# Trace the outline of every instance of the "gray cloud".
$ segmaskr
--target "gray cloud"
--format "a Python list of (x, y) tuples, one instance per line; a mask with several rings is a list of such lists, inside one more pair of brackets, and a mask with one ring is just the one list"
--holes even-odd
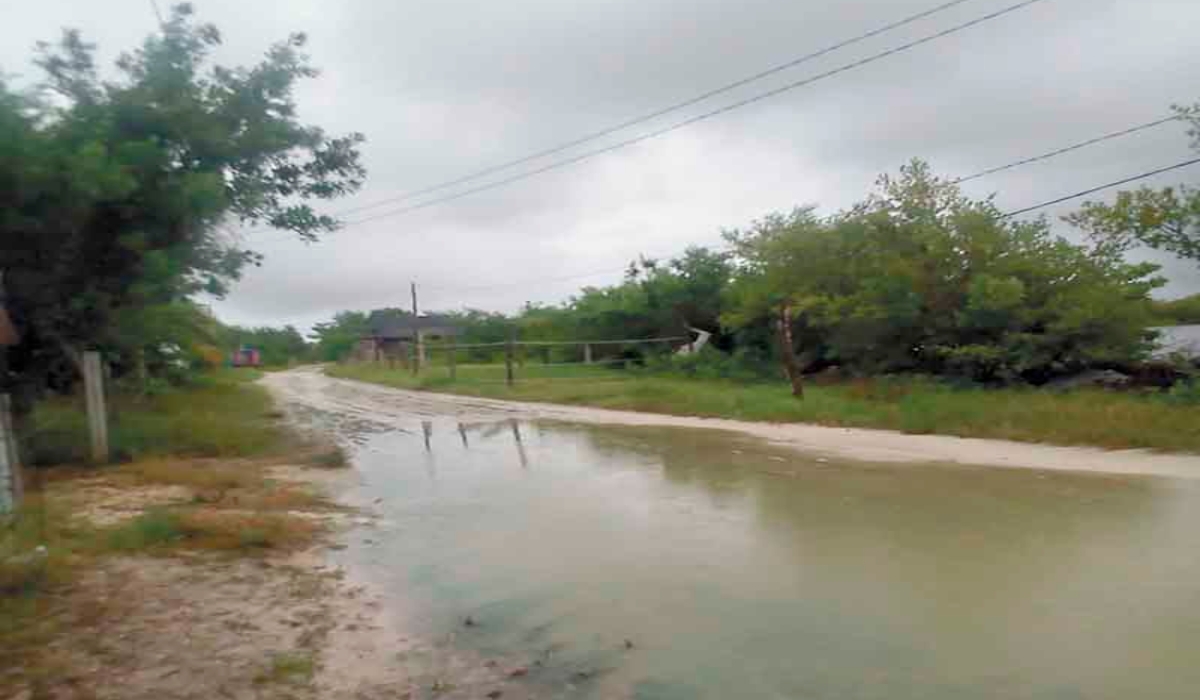
[[(406, 303), (408, 280), (419, 280), (427, 307), (472, 306), (509, 311), (525, 301), (560, 301), (584, 284), (615, 281), (619, 271), (566, 282), (537, 280), (620, 268), (638, 253), (664, 256), (693, 242), (713, 243), (723, 227), (737, 226), (770, 211), (813, 202), (830, 212), (865, 195), (877, 175), (919, 155), (949, 176), (966, 174), (1157, 117), (1172, 103), (1200, 99), (1191, 90), (1200, 59), (1190, 27), (1200, 20), (1200, 6), (1192, 0), (1050, 0), (981, 27), (629, 148), (475, 196), (347, 229), (312, 247), (270, 233), (250, 235), (269, 258), (216, 307), (222, 316), (237, 322), (309, 324), (342, 309)], [(200, 15), (224, 29), (223, 62), (249, 62), (266, 44), (295, 30), (307, 31), (322, 76), (300, 92), (303, 116), (333, 131), (364, 131), (371, 178), (363, 192), (334, 211), (400, 194), (559, 143), (676, 101), (936, 4), (935, 0), (741, 0), (615, 0), (588, 4), (517, 0), (506, 3), (301, 0), (199, 0)], [(967, 184), (974, 197), (996, 193), (1000, 206), (1014, 209), (1180, 160), (1190, 153), (1182, 130), (1171, 126)], [(24, 67), (33, 40), (53, 37), (62, 25), (79, 26), (111, 57), (154, 28), (153, 14), (144, 0), (91, 3), (47, 0), (8, 15), (0, 33), (0, 65), (10, 71)], [(1004, 0), (976, 0), (946, 13), (596, 144), (604, 145), (720, 104), (811, 75), (1011, 3)], [(1170, 294), (1200, 292), (1200, 273), (1194, 264), (1152, 256), (1171, 278)], [(1046, 211), (1052, 218), (1071, 209), (1065, 205)]]

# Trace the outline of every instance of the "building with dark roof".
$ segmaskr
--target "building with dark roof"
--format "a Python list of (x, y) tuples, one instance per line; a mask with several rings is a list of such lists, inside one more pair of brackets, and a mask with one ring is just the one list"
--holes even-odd
[(461, 331), (454, 323), (452, 318), (436, 314), (415, 316), (390, 312), (375, 311), (368, 317), (368, 332), (360, 339), (356, 355), (357, 359), (364, 361), (399, 360), (404, 363), (412, 356), (414, 346), (423, 354), (424, 343), (427, 339), (455, 337)]

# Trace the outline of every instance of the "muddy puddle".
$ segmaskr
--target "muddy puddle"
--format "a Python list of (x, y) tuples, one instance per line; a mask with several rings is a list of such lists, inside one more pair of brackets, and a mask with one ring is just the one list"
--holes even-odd
[(406, 635), (423, 641), (396, 653), (422, 697), (587, 698), (825, 698), (934, 699), (1195, 698), (1200, 674), (1200, 482), (1157, 477), (1127, 477), (943, 466), (841, 464), (809, 458), (723, 433), (659, 428), (613, 428), (505, 419), (463, 424), (456, 419), (414, 415), (410, 419), (344, 423), (355, 438), (355, 462), (363, 477), (358, 500), (375, 503), (378, 525), (352, 534), (339, 556), (386, 594)]

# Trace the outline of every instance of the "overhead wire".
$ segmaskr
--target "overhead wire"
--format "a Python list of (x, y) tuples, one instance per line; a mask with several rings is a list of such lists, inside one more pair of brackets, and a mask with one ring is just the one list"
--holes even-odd
[(997, 19), (1025, 8), (1049, 0), (1023, 0), (1015, 4), (871, 55), (804, 79), (791, 82), (770, 90), (685, 119), (659, 129), (530, 170), (451, 194), (397, 209), (346, 222), (343, 227), (355, 226), (381, 219), (400, 215), (455, 200), (500, 187), (568, 166), (676, 131), (694, 124), (820, 81), (845, 73)]
[[(985, 169), (953, 180), (953, 184), (960, 184), (1035, 163), (1047, 161), (1057, 157), (1118, 138), (1135, 134), (1159, 126), (1180, 120), (1178, 116), (1170, 116), (1106, 134), (1002, 165)], [(430, 288), (446, 291), (482, 291), (527, 286), (531, 284), (569, 281), (624, 271), (628, 269), (627, 265), (619, 269), (612, 268), (573, 275), (488, 285), (444, 287), (440, 286)], [(1012, 217), (1115, 187), (1193, 164), (1195, 160), (1184, 163), (1092, 189), (1068, 197), (1006, 213), (1004, 217)]]
[(1009, 218), (1028, 213), (1110, 189), (1143, 180), (1155, 176), (1194, 165), (1200, 164), (1200, 158), (1195, 158), (1140, 174), (1102, 185), (1017, 210), (1007, 212), (1002, 216)]
[[(968, 21), (866, 57), (827, 71), (697, 115), (651, 132), (534, 169), (447, 196), (343, 223), (341, 229), (404, 214), (507, 185), (639, 143), (775, 96), (858, 68), (971, 28), (1046, 0), (1025, 0)], [(474, 172), (467, 175), (400, 196), (334, 213), (339, 216), (377, 208), (381, 205), (401, 202), (464, 183), (560, 152), (673, 112), (764, 78), (894, 30), (975, 0), (952, 0), (840, 42), (726, 84), (685, 100), (541, 151)], [(269, 241), (292, 238), (291, 234), (284, 234)]]
[(975, 0), (952, 0), (798, 57), (706, 91), (695, 96), (646, 113), (532, 153), (469, 173), (463, 176), (399, 195), (337, 212), (338, 216), (364, 211), (415, 198), (461, 184), (548, 156), (553, 155), (685, 108), (819, 58), (922, 20)]
[(159, 25), (161, 29), (165, 24), (164, 18), (158, 3), (157, 0), (149, 0), (151, 7)]
[(1179, 120), (1178, 114), (1144, 123), (1125, 129), (1113, 132), (1038, 155), (1020, 160), (997, 167), (987, 169), (955, 180), (955, 184), (959, 184), (1001, 172), (1047, 160), (1094, 145), (1141, 132)]

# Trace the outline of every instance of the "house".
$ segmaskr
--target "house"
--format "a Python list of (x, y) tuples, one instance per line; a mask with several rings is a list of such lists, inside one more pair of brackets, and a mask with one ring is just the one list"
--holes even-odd
[(438, 315), (402, 316), (392, 313), (373, 312), (368, 319), (368, 331), (359, 341), (354, 357), (361, 361), (399, 360), (405, 362), (413, 355), (413, 346), (420, 350), (424, 359), (424, 342), (429, 339), (455, 337), (461, 332), (450, 317)]

